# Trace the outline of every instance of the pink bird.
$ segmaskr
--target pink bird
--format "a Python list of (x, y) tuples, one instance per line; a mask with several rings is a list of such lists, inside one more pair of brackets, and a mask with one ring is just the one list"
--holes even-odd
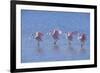
[[(40, 49), (40, 42), (42, 41), (43, 33), (41, 32), (36, 32), (34, 36), (34, 37), (37, 41), (38, 52), (39, 52), (43, 51)], [(33, 35), (33, 34), (32, 33), (32, 35)]]
[(73, 35), (76, 33), (72, 32), (68, 32), (66, 33), (66, 37), (68, 40), (68, 44), (69, 48), (72, 48), (72, 45), (71, 47), (73, 39)]
[(59, 37), (62, 32), (60, 30), (54, 29), (51, 33), (52, 36), (54, 40), (54, 45), (56, 45), (58, 40), (59, 40)]
[(84, 49), (84, 47), (86, 40), (86, 34), (84, 33), (80, 34), (79, 33), (78, 39), (80, 40), (81, 44), (81, 49)]
[(36, 32), (35, 35), (35, 39), (38, 41), (42, 41), (42, 39), (43, 33), (41, 32)]

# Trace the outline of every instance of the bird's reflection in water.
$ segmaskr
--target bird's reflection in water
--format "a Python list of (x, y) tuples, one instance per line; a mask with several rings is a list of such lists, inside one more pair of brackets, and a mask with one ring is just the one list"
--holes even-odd
[(84, 48), (85, 49), (81, 48), (79, 51), (80, 55), (82, 53), (86, 53), (86, 49)]
[(38, 54), (42, 54), (43, 52), (42, 48), (37, 48), (37, 52)]
[(73, 55), (77, 52), (73, 49), (75, 48), (70, 47), (72, 48), (68, 48), (68, 52), (67, 50), (68, 54)]
[(53, 50), (56, 52), (60, 52), (60, 48), (59, 45), (55, 44), (54, 43)]
[(76, 55), (77, 53), (76, 49), (74, 48), (72, 47), (74, 46), (68, 46), (66, 50), (68, 52), (65, 52), (69, 55)]

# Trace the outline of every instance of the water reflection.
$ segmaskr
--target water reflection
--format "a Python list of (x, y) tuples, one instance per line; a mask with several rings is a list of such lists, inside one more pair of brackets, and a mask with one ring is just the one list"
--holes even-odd
[(56, 52), (60, 51), (60, 49), (59, 45), (55, 44), (54, 43), (53, 50)]

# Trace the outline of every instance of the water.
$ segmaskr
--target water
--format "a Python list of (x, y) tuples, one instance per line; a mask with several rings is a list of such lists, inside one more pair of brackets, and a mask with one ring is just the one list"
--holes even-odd
[[(22, 35), (21, 33), (22, 42), (21, 47), (21, 61), (22, 63), (33, 62), (42, 62), (53, 61), (57, 61), (80, 60), (85, 60), (90, 59), (90, 15), (89, 13), (75, 12), (62, 12), (44, 11), (26, 10), (21, 10), (21, 30)], [(85, 46), (85, 50), (81, 51), (80, 50), (80, 42), (81, 41), (77, 40), (77, 36), (74, 36), (74, 38), (72, 44), (72, 49), (68, 48), (68, 39), (66, 39), (64, 32), (68, 32), (69, 31), (75, 31), (82, 32), (86, 33), (87, 37), (87, 40)], [(60, 38), (57, 43), (56, 50), (53, 43), (53, 41), (54, 41), (52, 37), (49, 34), (48, 36), (48, 32), (52, 31), (54, 29), (59, 29), (64, 33), (60, 35)], [(37, 50), (37, 42), (32, 36), (33, 32), (34, 33), (38, 31), (42, 32), (44, 33), (43, 40), (44, 41), (40, 42), (40, 48), (42, 51), (40, 54)]]

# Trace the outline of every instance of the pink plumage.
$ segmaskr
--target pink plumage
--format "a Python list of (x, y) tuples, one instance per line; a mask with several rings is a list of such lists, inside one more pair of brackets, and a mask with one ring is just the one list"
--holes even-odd
[(54, 29), (51, 34), (54, 40), (58, 40), (59, 38), (59, 34), (60, 36), (61, 32), (62, 31)]
[(72, 41), (73, 39), (73, 32), (67, 32), (67, 36), (68, 40)]
[(86, 41), (86, 34), (84, 33), (79, 35), (79, 40), (82, 42)]
[(43, 33), (41, 32), (36, 32), (35, 35), (35, 39), (39, 41), (43, 41), (42, 40)]

